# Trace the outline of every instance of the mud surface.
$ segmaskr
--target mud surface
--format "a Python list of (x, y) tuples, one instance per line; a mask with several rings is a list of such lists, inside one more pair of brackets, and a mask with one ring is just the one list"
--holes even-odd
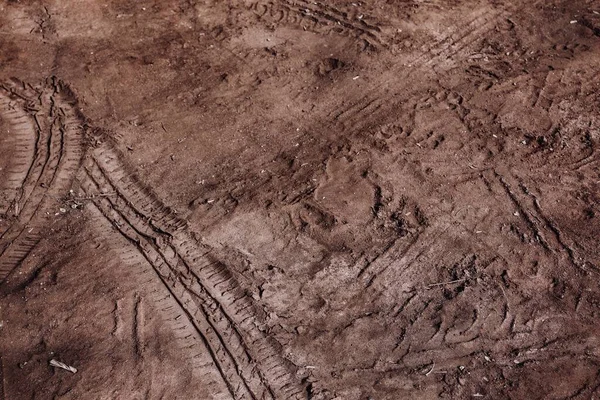
[[(0, 4), (0, 399), (474, 399), (588, 399), (600, 397), (600, 220), (600, 4), (594, 0), (508, 1), (377, 1), (231, 0), (107, 2), (12, 1)], [(78, 368), (76, 374), (48, 365), (52, 358)]]

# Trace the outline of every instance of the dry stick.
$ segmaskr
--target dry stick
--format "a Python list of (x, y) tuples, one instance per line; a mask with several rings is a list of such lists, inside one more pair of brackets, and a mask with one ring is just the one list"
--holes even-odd
[(466, 280), (465, 278), (461, 278), (463, 279), (459, 279), (451, 281), (438, 283), (431, 284), (426, 287), (428, 288), (439, 286), (442, 286), (462, 282)]
[(426, 373), (425, 372), (425, 376), (429, 376), (433, 371), (435, 367), (435, 362), (433, 362), (433, 363), (430, 370)]

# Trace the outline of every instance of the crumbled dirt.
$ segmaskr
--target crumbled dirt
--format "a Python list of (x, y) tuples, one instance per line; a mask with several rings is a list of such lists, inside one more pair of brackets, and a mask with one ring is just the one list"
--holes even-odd
[[(0, 3), (0, 399), (319, 399), (591, 399), (600, 397), (600, 246), (600, 157), (595, 151), (600, 145), (600, 5), (596, 0), (432, 1), (335, 0), (27, 1), (11, 0)], [(48, 365), (52, 358), (78, 369), (76, 374)]]

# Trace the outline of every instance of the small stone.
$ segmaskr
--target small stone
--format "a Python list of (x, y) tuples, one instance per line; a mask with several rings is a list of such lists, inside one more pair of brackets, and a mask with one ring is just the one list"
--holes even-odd
[(300, 326), (302, 325), (295, 327), (296, 332), (300, 335), (305, 335), (303, 334), (307, 333), (307, 328), (304, 326)]

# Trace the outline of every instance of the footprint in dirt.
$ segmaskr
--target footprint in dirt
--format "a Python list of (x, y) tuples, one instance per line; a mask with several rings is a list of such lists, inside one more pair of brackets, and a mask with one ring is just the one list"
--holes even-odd
[(346, 157), (335, 159), (330, 159), (327, 164), (326, 171), (326, 177), (319, 185), (315, 191), (315, 199), (317, 203), (321, 205), (332, 213), (339, 219), (341, 223), (349, 223), (355, 225), (365, 224), (370, 220), (372, 215), (371, 211), (375, 195), (375, 189), (371, 183), (362, 176), (360, 162), (354, 162)]

